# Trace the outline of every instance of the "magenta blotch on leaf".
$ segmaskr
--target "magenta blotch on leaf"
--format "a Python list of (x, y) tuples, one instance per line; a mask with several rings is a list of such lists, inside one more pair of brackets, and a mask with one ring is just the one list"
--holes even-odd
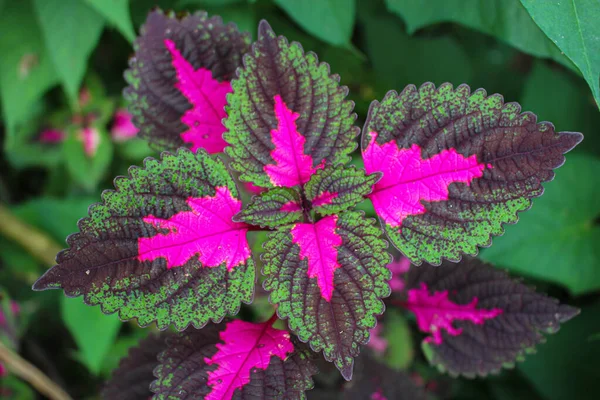
[(88, 157), (94, 157), (95, 155), (101, 140), (100, 133), (97, 128), (93, 127), (87, 127), (83, 128), (78, 132), (77, 137), (83, 143), (84, 151)]
[(307, 273), (310, 278), (316, 278), (323, 298), (329, 302), (332, 296), (334, 287), (334, 274), (335, 270), (341, 267), (337, 260), (338, 254), (338, 248), (342, 243), (342, 239), (336, 232), (337, 216), (327, 216), (314, 224), (310, 223), (304, 223), (298, 224), (292, 228), (291, 233), (293, 243), (298, 244), (300, 251), (300, 259), (308, 259), (308, 269)]
[(51, 129), (46, 129), (41, 132), (39, 138), (40, 142), (45, 143), (58, 143), (63, 141), (65, 137), (65, 133), (61, 130), (55, 129), (49, 128)]
[(299, 133), (296, 124), (299, 115), (288, 108), (279, 94), (274, 97), (275, 106), (274, 104), (275, 113), (278, 123), (277, 129), (271, 130), (271, 138), (275, 147), (271, 152), (271, 156), (276, 163), (275, 165), (269, 164), (264, 167), (265, 172), (269, 176), (272, 183), (276, 186), (292, 187), (306, 183), (318, 168), (322, 168), (324, 164), (324, 160), (315, 169), (313, 166), (313, 160), (311, 155), (304, 153), (305, 138)]
[(503, 313), (503, 310), (495, 308), (489, 310), (477, 308), (478, 300), (476, 297), (468, 304), (460, 305), (455, 303), (448, 299), (448, 291), (430, 293), (425, 283), (421, 283), (420, 288), (408, 290), (408, 298), (404, 306), (415, 314), (419, 329), (423, 332), (432, 334), (424, 340), (427, 342), (432, 342), (437, 345), (442, 344), (442, 330), (445, 330), (449, 335), (457, 336), (462, 333), (462, 329), (453, 326), (454, 321), (458, 320), (469, 321), (475, 324), (482, 324), (487, 320), (492, 319)]
[(151, 261), (161, 257), (166, 259), (168, 268), (183, 266), (193, 257), (197, 256), (204, 267), (216, 267), (224, 263), (229, 270), (246, 261), (250, 256), (250, 250), (246, 237), (249, 226), (244, 223), (233, 222), (230, 218), (241, 210), (241, 201), (234, 198), (226, 187), (217, 187), (215, 197), (208, 196), (203, 198), (188, 198), (187, 202), (192, 211), (183, 211), (166, 220), (150, 216), (144, 218), (144, 222), (150, 224), (159, 229), (168, 229), (169, 233), (157, 235), (149, 238), (143, 237), (138, 239), (139, 254), (137, 258), (141, 261)]
[(486, 167), (483, 163), (479, 163), (476, 156), (464, 157), (454, 149), (443, 150), (439, 153), (429, 158), (423, 159), (420, 146), (414, 144), (408, 149), (399, 149), (395, 141), (391, 141), (380, 146), (376, 141), (377, 132), (370, 132), (370, 143), (363, 153), (365, 168), (368, 173), (383, 172), (383, 177), (374, 186), (374, 190), (369, 196), (376, 212), (389, 226), (401, 228), (404, 219), (409, 216), (423, 214), (427, 211), (421, 201), (441, 201), (448, 200), (449, 190), (449, 185), (454, 182), (462, 182), (468, 185), (474, 179), (482, 176), (483, 171)]
[(172, 40), (165, 39), (164, 44), (171, 54), (173, 59), (172, 63), (177, 73), (177, 81), (175, 85), (194, 107), (182, 114), (181, 121), (190, 128), (180, 134), (184, 142), (191, 143), (191, 150), (195, 151), (199, 148), (204, 148), (210, 153), (222, 152), (226, 144), (222, 136), (225, 128), (220, 121), (226, 116), (225, 108), (226, 102), (226, 95), (232, 91), (230, 83), (226, 81), (220, 82), (212, 77), (212, 72), (204, 68), (194, 69), (190, 63), (183, 57)]

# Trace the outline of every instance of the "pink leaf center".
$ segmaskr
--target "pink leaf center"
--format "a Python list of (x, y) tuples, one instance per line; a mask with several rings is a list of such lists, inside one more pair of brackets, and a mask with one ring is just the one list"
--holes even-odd
[(469, 185), (473, 179), (481, 177), (486, 166), (482, 163), (478, 163), (476, 156), (464, 157), (454, 149), (445, 150), (427, 159), (421, 158), (421, 148), (415, 144), (409, 149), (399, 149), (394, 140), (382, 145), (376, 143), (377, 132), (371, 132), (371, 141), (363, 153), (365, 168), (368, 174), (379, 171), (384, 173), (382, 179), (376, 183), (370, 197), (376, 212), (383, 220), (387, 224), (393, 227), (401, 227), (405, 218), (412, 215), (424, 214), (426, 210), (421, 201), (443, 201), (449, 199), (449, 184), (456, 182), (461, 182)]
[(304, 153), (305, 138), (297, 131), (296, 121), (300, 115), (289, 110), (279, 94), (273, 97), (275, 102), (274, 109), (275, 115), (278, 122), (278, 128), (271, 131), (271, 138), (275, 147), (271, 152), (271, 156), (276, 163), (263, 166), (265, 173), (269, 176), (272, 183), (276, 186), (292, 187), (306, 183), (317, 169), (323, 168), (324, 161), (314, 169), (312, 157)]
[(332, 204), (333, 200), (338, 197), (338, 193), (325, 191), (313, 199), (312, 204), (314, 207), (318, 207), (326, 205)]
[(235, 320), (227, 324), (226, 328), (219, 334), (222, 342), (217, 344), (218, 351), (210, 358), (205, 358), (204, 361), (209, 365), (217, 364), (217, 370), (208, 372), (208, 385), (213, 388), (206, 398), (208, 400), (228, 400), (232, 398), (235, 390), (249, 383), (251, 371), (256, 368), (264, 370), (268, 368), (272, 355), (285, 360), (288, 354), (294, 351), (294, 347), (290, 340), (290, 334), (286, 331), (275, 329), (271, 326), (271, 320), (264, 323), (252, 323), (239, 320)]
[(289, 201), (281, 206), (280, 211), (283, 212), (294, 212), (301, 211), (302, 209), (300, 203), (297, 201)]
[(204, 148), (210, 153), (222, 152), (227, 144), (222, 137), (225, 129), (221, 121), (226, 117), (225, 106), (227, 102), (226, 95), (232, 91), (230, 83), (225, 81), (221, 82), (213, 78), (210, 70), (203, 68), (196, 69), (184, 58), (171, 40), (165, 38), (164, 43), (172, 56), (172, 64), (176, 71), (177, 79), (175, 86), (194, 107), (184, 113), (181, 120), (190, 129), (180, 134), (185, 143), (191, 143), (191, 150), (195, 151), (199, 148)]
[(304, 223), (297, 224), (291, 231), (293, 243), (298, 244), (300, 251), (300, 260), (308, 259), (308, 269), (307, 273), (310, 278), (317, 278), (317, 283), (320, 289), (322, 297), (329, 302), (332, 297), (334, 286), (334, 273), (336, 269), (341, 267), (337, 260), (338, 256), (338, 248), (342, 243), (342, 239), (336, 232), (337, 216), (327, 216), (314, 224)]
[(458, 320), (470, 321), (476, 324), (483, 324), (485, 320), (495, 318), (504, 311), (501, 309), (496, 309), (486, 310), (477, 308), (478, 299), (475, 297), (470, 303), (463, 305), (456, 304), (448, 299), (448, 291), (436, 292), (430, 295), (426, 283), (421, 283), (420, 288), (408, 290), (408, 298), (404, 306), (415, 314), (419, 329), (423, 332), (432, 334), (425, 339), (425, 342), (440, 345), (442, 342), (442, 330), (446, 330), (449, 335), (456, 336), (462, 334), (462, 329), (453, 327), (453, 321)]
[(115, 112), (113, 124), (111, 132), (113, 139), (117, 142), (122, 142), (135, 137), (138, 132), (138, 130), (133, 123), (131, 114), (124, 109), (120, 109)]
[(188, 198), (187, 203), (192, 211), (182, 211), (167, 219), (162, 219), (151, 215), (144, 218), (144, 222), (152, 225), (156, 228), (169, 230), (167, 234), (160, 233), (152, 237), (147, 238), (143, 237), (138, 239), (138, 260), (143, 261), (152, 261), (161, 257), (166, 260), (168, 268), (183, 266), (193, 257), (197, 256), (204, 267), (218, 267), (224, 262), (228, 270), (245, 262), (250, 256), (250, 250), (246, 237), (248, 225), (244, 223), (237, 223), (232, 221), (232, 216), (238, 213), (241, 208), (241, 201), (234, 198), (227, 187), (217, 187), (215, 197)]

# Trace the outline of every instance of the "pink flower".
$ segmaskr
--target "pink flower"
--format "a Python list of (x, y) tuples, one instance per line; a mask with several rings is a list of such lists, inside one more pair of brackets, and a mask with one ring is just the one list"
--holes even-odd
[(370, 330), (370, 340), (367, 346), (371, 348), (374, 352), (380, 355), (383, 355), (388, 345), (388, 341), (384, 338), (380, 336), (383, 330), (383, 326), (381, 322), (377, 322), (379, 323), (374, 328)]
[(400, 292), (404, 289), (405, 285), (402, 275), (408, 271), (411, 265), (409, 259), (405, 257), (401, 257), (398, 261), (388, 264), (388, 267), (392, 273), (392, 277), (389, 282), (392, 292)]
[(100, 134), (97, 128), (84, 128), (79, 131), (78, 139), (83, 142), (84, 150), (87, 156), (92, 157), (95, 155), (100, 142)]
[(46, 129), (41, 132), (39, 137), (39, 141), (43, 143), (56, 143), (61, 142), (63, 141), (65, 137), (65, 133), (63, 131), (55, 129), (49, 128), (51, 129)]
[(136, 136), (139, 130), (135, 126), (132, 121), (132, 117), (130, 113), (124, 109), (121, 108), (115, 112), (111, 133), (112, 137), (115, 142), (122, 142), (130, 139)]

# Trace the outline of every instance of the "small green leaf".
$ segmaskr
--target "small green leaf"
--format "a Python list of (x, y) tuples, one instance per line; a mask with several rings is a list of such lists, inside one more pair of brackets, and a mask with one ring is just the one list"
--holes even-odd
[(425, 8), (421, 2), (411, 0), (386, 0), (387, 6), (389, 10), (401, 16), (406, 21), (408, 32), (412, 34), (421, 27), (443, 22), (455, 22), (491, 35), (502, 41), (506, 42), (522, 51), (538, 57), (551, 58), (570, 68), (574, 69), (572, 64), (535, 24), (518, 0), (429, 0)]
[(353, 30), (355, 15), (355, 0), (274, 0), (280, 7), (287, 12), (290, 17), (307, 31), (322, 40), (336, 46), (344, 46), (349, 45)]
[(258, 196), (254, 196), (249, 204), (239, 213), (233, 217), (234, 221), (242, 221), (253, 225), (266, 226), (271, 228), (296, 222), (302, 219), (302, 207), (300, 197), (296, 190), (288, 188), (274, 188)]
[(306, 198), (312, 203), (312, 209), (324, 216), (339, 213), (352, 207), (364, 200), (365, 196), (371, 192), (373, 184), (379, 179), (380, 175), (378, 174), (365, 175), (364, 169), (357, 169), (352, 166), (346, 168), (342, 166), (333, 168), (326, 168), (315, 173), (305, 187)]
[(90, 307), (83, 303), (82, 298), (76, 298), (62, 297), (61, 306), (61, 311), (63, 320), (71, 333), (79, 349), (78, 357), (92, 373), (97, 374), (101, 371), (101, 367), (104, 359), (113, 344), (119, 330), (121, 323), (117, 315), (106, 315), (98, 308), (94, 307)]
[(35, 9), (44, 37), (46, 48), (63, 85), (72, 107), (77, 109), (79, 88), (87, 68), (87, 61), (100, 37), (104, 23), (102, 16), (90, 7), (80, 0), (34, 0)]
[(568, 161), (557, 172), (558, 180), (545, 185), (546, 189), (543, 196), (535, 201), (530, 211), (519, 215), (521, 221), (516, 225), (506, 226), (504, 235), (495, 239), (492, 247), (482, 252), (482, 258), (516, 272), (565, 285), (574, 295), (583, 294), (600, 288), (600, 250), (598, 246), (600, 242), (600, 228), (594, 221), (600, 214), (600, 187), (594, 183), (600, 175), (600, 160), (587, 156), (574, 154), (568, 157)]
[(384, 357), (385, 364), (395, 369), (405, 369), (409, 367), (413, 360), (414, 356), (414, 344), (411, 335), (410, 327), (408, 322), (398, 310), (394, 309), (390, 309), (386, 311), (384, 322), (383, 336), (387, 341), (388, 345)]
[(0, 13), (0, 94), (2, 98), (2, 109), (3, 119), (7, 129), (6, 146), (7, 151), (13, 146), (16, 126), (31, 118), (31, 111), (35, 104), (48, 89), (58, 83), (58, 78), (51, 60), (44, 46), (42, 34), (36, 22), (32, 6), (29, 0), (7, 2)]
[(520, 0), (538, 26), (579, 69), (592, 90), (596, 102), (600, 108), (600, 3), (596, 0), (576, 0), (550, 1)]
[(109, 23), (117, 28), (130, 43), (135, 39), (135, 34), (129, 10), (129, 0), (85, 0), (85, 2), (106, 18)]

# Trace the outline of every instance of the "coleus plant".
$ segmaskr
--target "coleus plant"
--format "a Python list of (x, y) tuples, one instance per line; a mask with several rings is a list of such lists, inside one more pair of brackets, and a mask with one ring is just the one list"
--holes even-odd
[[(124, 360), (103, 394), (109, 399), (174, 398), (238, 399), (255, 398), (304, 398), (316, 370), (312, 362), (319, 352), (337, 367), (346, 380), (352, 380), (354, 361), (385, 308), (383, 299), (390, 295), (390, 256), (384, 235), (410, 262), (388, 305), (414, 314), (418, 328), (426, 335), (422, 346), (430, 362), (453, 375), (483, 376), (511, 365), (543, 339), (542, 332), (552, 332), (579, 311), (532, 290), (506, 273), (465, 255), (473, 255), (503, 231), (502, 223), (517, 223), (517, 213), (526, 210), (565, 159), (564, 155), (583, 139), (580, 133), (556, 132), (550, 122), (537, 123), (536, 116), (481, 89), (472, 92), (467, 85), (412, 85), (372, 103), (360, 139), (364, 170), (347, 166), (358, 145), (360, 132), (347, 89), (314, 54), (276, 34), (265, 20), (260, 24), (256, 43), (234, 26), (202, 12), (178, 16), (158, 10), (150, 13), (137, 41), (126, 78), (130, 86), (124, 91), (139, 135), (163, 152), (160, 159), (147, 158), (143, 167), (131, 167), (128, 177), (115, 178), (115, 191), (105, 191), (67, 241), (69, 248), (58, 254), (57, 264), (35, 283), (34, 290), (62, 288), (67, 296), (84, 296), (84, 301), (124, 320), (136, 318), (143, 327), (155, 321), (160, 331), (172, 326), (178, 331), (149, 337)], [(262, 257), (264, 286), (276, 311), (265, 323), (232, 319), (243, 305), (253, 301), (256, 273), (247, 232), (268, 230)], [(361, 378), (349, 393), (371, 393), (371, 399), (421, 398), (417, 387), (398, 392), (393, 373)], [(228, 163), (238, 180), (260, 190), (244, 205)], [(382, 225), (352, 208), (369, 198)], [(288, 330), (274, 326), (278, 318), (288, 321)]]

